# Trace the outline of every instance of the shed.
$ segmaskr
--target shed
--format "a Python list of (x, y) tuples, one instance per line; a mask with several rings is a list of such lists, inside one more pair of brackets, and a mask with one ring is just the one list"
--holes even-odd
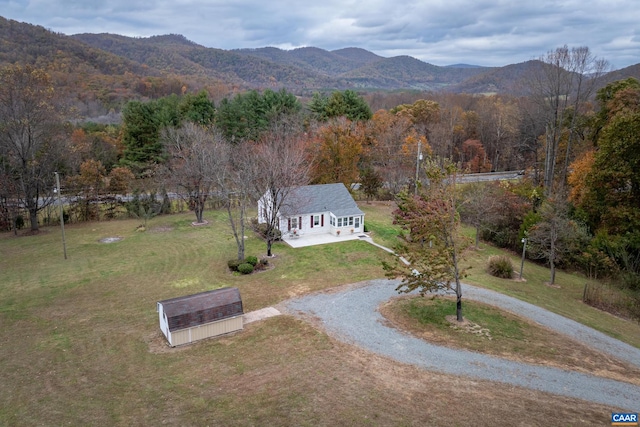
[(243, 308), (239, 288), (223, 288), (191, 295), (183, 296), (157, 302), (157, 309), (159, 316), (160, 328), (172, 347), (211, 337), (213, 337), (243, 329)]

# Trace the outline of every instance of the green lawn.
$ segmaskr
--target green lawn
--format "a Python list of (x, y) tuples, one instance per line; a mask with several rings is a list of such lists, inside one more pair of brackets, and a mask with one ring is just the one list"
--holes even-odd
[[(515, 272), (514, 277), (518, 277), (521, 261), (521, 256), (501, 250), (486, 244), (481, 244), (479, 250), (468, 250), (462, 265), (468, 267), (468, 275), (464, 280), (465, 282), (495, 290), (542, 307), (556, 313), (572, 319), (640, 348), (640, 323), (622, 319), (583, 303), (582, 299), (585, 283), (590, 282), (584, 275), (577, 273), (570, 273), (558, 270), (556, 276), (556, 287), (547, 285), (550, 279), (550, 272), (548, 268), (536, 263), (525, 261), (523, 273), (524, 282), (493, 277), (486, 270), (489, 257), (493, 255), (507, 255), (511, 259)], [(472, 234), (471, 229), (465, 229), (465, 233)]]
[[(391, 255), (361, 240), (294, 250), (277, 242), (270, 270), (246, 276), (230, 274), (225, 262), (236, 255), (236, 246), (223, 212), (205, 212), (209, 226), (192, 227), (193, 213), (151, 218), (146, 232), (136, 232), (140, 219), (68, 225), (66, 229), (68, 260), (63, 259), (60, 231), (57, 227), (44, 228), (39, 235), (14, 237), (11, 233), (0, 234), (0, 425), (257, 425), (402, 425), (495, 424), (514, 395), (531, 406), (542, 404), (559, 414), (584, 413), (586, 421), (593, 421), (605, 408), (528, 391), (497, 391), (492, 385), (473, 381), (461, 392), (470, 408), (482, 404), (483, 418), (472, 411), (451, 415), (446, 399), (465, 381), (405, 367), (392, 367), (386, 359), (366, 355), (323, 334), (305, 322), (285, 316), (250, 325), (241, 333), (177, 349), (168, 349), (158, 328), (156, 301), (225, 286), (239, 287), (246, 312), (266, 307), (298, 295), (383, 276), (380, 260)], [(500, 284), (473, 273), (468, 281), (504, 291), (586, 320), (603, 331), (612, 328), (621, 339), (638, 345), (639, 327), (581, 305), (568, 284), (559, 290), (546, 288), (528, 276), (527, 284)], [(375, 240), (391, 247), (393, 238), (388, 206), (362, 205)], [(428, 416), (413, 402), (426, 400), (425, 384), (443, 394), (433, 404)], [(267, 247), (248, 230), (246, 255), (264, 256)], [(491, 403), (473, 401), (475, 394), (496, 394)], [(121, 237), (116, 243), (100, 243), (105, 237)], [(410, 385), (419, 377), (420, 387)]]

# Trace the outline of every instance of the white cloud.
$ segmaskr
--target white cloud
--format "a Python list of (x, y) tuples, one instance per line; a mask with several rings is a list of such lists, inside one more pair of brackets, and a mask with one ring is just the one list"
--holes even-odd
[(618, 68), (637, 63), (640, 55), (636, 0), (541, 0), (534, 2), (516, 2), (509, 0), (374, 0), (366, 2), (351, 0), (330, 0), (305, 4), (297, 1), (215, 0), (111, 0), (107, 2), (96, 2), (92, 0), (0, 0), (0, 8), (4, 17), (43, 26), (65, 34), (106, 32), (132, 36), (147, 36), (172, 33), (179, 34), (206, 46), (226, 49), (271, 46), (286, 48), (313, 46), (331, 50), (351, 46), (367, 49), (383, 56), (408, 55), (439, 65), (462, 62), (498, 66), (536, 58), (561, 45), (588, 46), (595, 54), (608, 60)]

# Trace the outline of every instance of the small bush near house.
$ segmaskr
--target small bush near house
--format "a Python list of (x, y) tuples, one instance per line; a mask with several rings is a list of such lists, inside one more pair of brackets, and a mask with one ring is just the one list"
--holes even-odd
[(261, 258), (258, 263), (254, 266), (254, 271), (257, 271), (264, 270), (267, 268), (268, 264), (268, 260), (265, 258)]
[(512, 278), (513, 271), (513, 267), (511, 262), (509, 258), (505, 256), (490, 256), (488, 264), (488, 271), (491, 275), (496, 277), (508, 279)]
[(231, 271), (238, 271), (238, 268), (240, 264), (244, 263), (244, 261), (236, 259), (232, 259), (227, 262), (228, 266)]
[(250, 274), (253, 272), (254, 268), (254, 266), (248, 263), (243, 263), (239, 265), (238, 264), (237, 271), (243, 274)]
[(245, 258), (245, 262), (252, 265), (254, 268), (258, 263), (258, 258), (255, 256), (248, 256)]

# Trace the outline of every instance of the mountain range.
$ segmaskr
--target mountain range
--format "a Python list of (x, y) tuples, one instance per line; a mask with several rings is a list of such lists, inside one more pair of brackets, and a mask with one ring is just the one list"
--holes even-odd
[[(0, 65), (15, 63), (31, 64), (56, 72), (58, 82), (67, 79), (67, 85), (74, 86), (74, 79), (83, 79), (90, 82), (83, 86), (91, 90), (99, 81), (124, 91), (131, 90), (134, 80), (140, 84), (141, 79), (166, 78), (198, 82), (194, 85), (226, 84), (238, 89), (285, 88), (296, 93), (308, 93), (331, 89), (446, 91), (472, 94), (493, 93), (517, 95), (522, 94), (523, 80), (533, 68), (542, 66), (542, 62), (534, 60), (502, 67), (482, 67), (464, 64), (441, 67), (407, 56), (385, 58), (363, 49), (355, 47), (329, 51), (314, 47), (284, 50), (273, 47), (227, 50), (205, 47), (176, 34), (137, 38), (111, 34), (78, 34), (70, 36), (50, 31), (42, 27), (10, 20), (0, 17)], [(607, 82), (629, 77), (640, 78), (640, 63), (626, 68), (610, 72), (603, 81)]]

